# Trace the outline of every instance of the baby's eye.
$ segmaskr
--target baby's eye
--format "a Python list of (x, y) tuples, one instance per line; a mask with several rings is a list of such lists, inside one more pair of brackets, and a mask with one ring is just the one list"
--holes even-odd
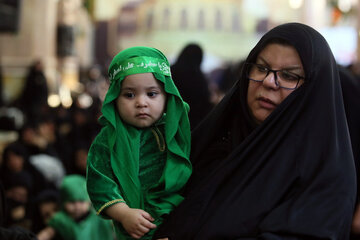
[(150, 97), (154, 97), (158, 95), (158, 92), (152, 91), (153, 92), (149, 92), (146, 94)]
[(127, 92), (122, 95), (125, 96), (127, 98), (134, 98), (135, 96), (135, 94), (131, 92)]

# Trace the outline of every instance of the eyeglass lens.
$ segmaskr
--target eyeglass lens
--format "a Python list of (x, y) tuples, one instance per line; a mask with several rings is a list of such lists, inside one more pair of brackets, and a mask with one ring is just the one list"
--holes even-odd
[(300, 78), (299, 76), (286, 70), (273, 70), (261, 65), (257, 64), (249, 64), (249, 68), (248, 75), (249, 79), (256, 81), (263, 81), (269, 74), (273, 73), (275, 78), (275, 80), (280, 87), (292, 89), (296, 88)]

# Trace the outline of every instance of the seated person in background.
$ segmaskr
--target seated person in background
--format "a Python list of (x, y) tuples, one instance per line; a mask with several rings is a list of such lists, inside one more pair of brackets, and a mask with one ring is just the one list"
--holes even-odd
[(91, 240), (113, 240), (113, 234), (111, 222), (103, 219), (96, 215), (94, 210), (92, 208), (86, 189), (86, 182), (84, 177), (79, 175), (67, 175), (64, 179), (60, 188), (60, 194), (62, 209), (53, 216), (48, 223), (48, 227), (39, 232), (37, 236), (39, 240), (48, 240), (53, 239), (60, 240), (84, 240), (82, 239)]

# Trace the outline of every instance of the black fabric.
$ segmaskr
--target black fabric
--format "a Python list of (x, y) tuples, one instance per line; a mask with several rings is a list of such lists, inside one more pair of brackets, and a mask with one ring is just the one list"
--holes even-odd
[(2, 181), (0, 179), (0, 227), (4, 226), (5, 222), (5, 219), (7, 215), (6, 208), (6, 203), (5, 192)]
[(177, 60), (174, 65), (171, 66), (171, 71), (173, 80), (179, 91), (184, 101), (188, 103), (190, 107), (189, 118), (192, 129), (198, 125), (201, 120), (206, 116), (213, 107), (210, 101), (210, 93), (207, 80), (205, 75), (201, 69), (201, 65), (203, 57), (203, 50), (198, 44), (192, 43), (187, 45), (186, 45), (179, 55)]
[[(172, 240), (181, 239), (303, 239), (348, 239), (356, 198), (356, 179), (354, 162), (337, 66), (330, 49), (324, 38), (316, 31), (308, 26), (296, 23), (290, 23), (276, 27), (265, 34), (248, 56), (246, 62), (255, 62), (257, 55), (274, 38), (285, 39), (297, 49), (305, 71), (305, 83), (286, 98), (261, 125), (257, 126), (252, 122), (247, 108), (246, 97), (248, 82), (243, 71), (239, 81), (205, 120), (193, 133), (192, 160), (194, 167), (194, 173), (187, 186), (184, 201), (173, 211), (159, 229), (153, 238), (168, 237)], [(212, 152), (218, 147), (231, 150), (217, 156)]]
[(14, 226), (15, 227), (6, 228), (0, 227), (0, 239), (5, 240), (37, 240), (37, 238), (35, 234), (25, 229), (20, 227)]
[[(359, 198), (360, 190), (360, 128), (360, 113), (359, 109), (360, 101), (360, 83), (359, 79), (354, 76), (349, 70), (339, 65), (339, 72), (340, 76), (345, 108), (349, 130), (351, 138), (353, 153), (357, 171), (357, 209), (360, 205), (360, 196)], [(360, 234), (355, 232), (357, 229), (353, 227), (350, 239), (355, 240), (360, 239)], [(353, 216), (357, 216), (356, 214)], [(357, 219), (354, 221), (358, 221)]]
[(357, 183), (358, 191), (358, 204), (360, 199), (359, 197), (360, 191), (360, 179), (359, 175), (360, 171), (360, 113), (359, 109), (360, 103), (360, 80), (351, 74), (348, 70), (343, 67), (339, 66), (339, 71), (341, 82), (342, 91), (343, 93), (344, 103), (351, 140), (354, 158), (356, 164), (358, 176)]
[(7, 215), (6, 210), (7, 206), (6, 205), (5, 193), (2, 182), (0, 180), (0, 239), (3, 240), (36, 240), (37, 238), (34, 233), (31, 232), (26, 229), (22, 228), (23, 227), (16, 226), (5, 228), (4, 226), (6, 215)]

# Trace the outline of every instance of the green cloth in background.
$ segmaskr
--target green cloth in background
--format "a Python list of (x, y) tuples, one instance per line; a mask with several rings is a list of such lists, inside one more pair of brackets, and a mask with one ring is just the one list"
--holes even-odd
[(92, 208), (89, 215), (81, 221), (77, 222), (73, 219), (63, 210), (56, 213), (50, 220), (48, 224), (49, 226), (54, 228), (56, 232), (57, 239), (60, 238), (64, 240), (100, 240), (114, 240), (112, 223), (110, 220), (106, 220), (96, 215), (95, 211)]

